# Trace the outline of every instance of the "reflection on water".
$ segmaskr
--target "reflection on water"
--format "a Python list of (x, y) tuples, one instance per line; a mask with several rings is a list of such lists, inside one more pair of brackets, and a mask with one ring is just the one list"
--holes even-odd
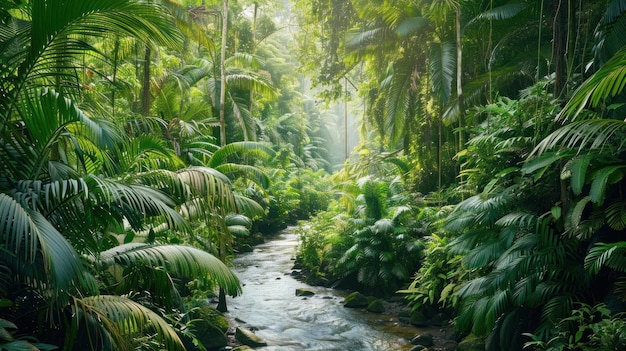
[[(391, 320), (389, 315), (377, 315), (358, 310), (344, 308), (342, 304), (344, 293), (323, 287), (312, 287), (296, 280), (289, 275), (298, 242), (297, 236), (288, 230), (271, 241), (256, 247), (254, 252), (241, 254), (234, 261), (234, 270), (244, 285), (243, 296), (228, 299), (229, 313), (227, 314), (233, 325), (242, 325), (254, 329), (256, 334), (268, 342), (268, 346), (261, 349), (265, 351), (292, 350), (325, 350), (358, 351), (368, 350), (375, 351), (406, 350), (411, 349), (407, 339), (417, 334), (417, 329)], [(313, 291), (316, 295), (308, 297), (297, 297), (294, 292), (298, 288), (303, 288)]]

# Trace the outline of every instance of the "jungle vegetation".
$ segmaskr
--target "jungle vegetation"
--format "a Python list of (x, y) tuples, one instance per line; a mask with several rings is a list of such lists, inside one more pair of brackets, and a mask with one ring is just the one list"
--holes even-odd
[[(486, 350), (614, 350), (625, 346), (623, 313), (626, 309), (626, 237), (625, 162), (626, 4), (619, 0), (299, 0), (289, 1), (199, 0), (0, 0), (0, 349), (182, 350), (196, 342), (190, 311), (214, 296), (225, 311), (224, 295), (238, 295), (241, 283), (227, 266), (231, 255), (258, 233), (270, 233), (304, 218), (298, 260), (320, 282), (334, 282), (383, 295), (404, 294), (417, 314), (448, 316), (460, 335), (478, 339)], [(348, 113), (358, 117), (359, 144), (348, 153)]]

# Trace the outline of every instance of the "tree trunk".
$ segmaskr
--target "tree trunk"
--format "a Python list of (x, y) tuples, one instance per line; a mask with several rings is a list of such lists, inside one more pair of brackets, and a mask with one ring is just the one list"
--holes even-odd
[[(464, 133), (465, 124), (463, 92), (462, 85), (462, 76), (463, 72), (462, 65), (462, 52), (461, 19), (461, 9), (459, 4), (456, 10), (456, 40), (457, 62), (456, 87), (457, 93), (458, 121), (459, 119), (458, 150), (459, 152), (464, 149), (465, 140)], [(459, 175), (462, 170), (462, 165), (460, 162), (459, 167)], [(462, 178), (459, 179), (462, 183)]]
[(226, 127), (225, 112), (226, 80), (226, 75), (225, 64), (227, 45), (228, 21), (228, 0), (223, 0), (222, 25), (221, 49), (220, 64), (220, 99), (219, 114), (220, 136), (220, 144), (222, 147), (226, 145)]
[(151, 51), (149, 46), (146, 46), (145, 51), (144, 59), (143, 76), (142, 86), (141, 101), (141, 114), (145, 116), (149, 115), (150, 109), (150, 67)]
[(567, 63), (569, 15), (569, 11), (570, 5), (569, 0), (559, 0), (555, 2), (553, 10), (553, 44), (552, 53), (554, 65), (555, 80), (554, 81), (554, 97), (557, 98), (561, 97), (566, 84), (567, 74)]
[[(225, 64), (227, 44), (228, 22), (228, 0), (223, 0), (222, 25), (221, 51), (220, 62), (220, 111), (219, 121), (220, 125), (220, 144), (223, 148), (226, 144), (226, 131), (225, 108), (225, 100), (226, 78)], [(219, 286), (219, 300), (216, 309), (221, 312), (228, 312), (225, 293), (223, 288)], [(222, 237), (220, 241), (219, 252), (220, 259), (224, 262), (226, 257), (225, 238)], [(221, 230), (227, 230), (226, 228)]]
[[(552, 53), (554, 64), (554, 71), (555, 75), (554, 86), (554, 97), (558, 99), (564, 95), (566, 86), (568, 69), (567, 65), (568, 53), (568, 30), (570, 26), (570, 9), (571, 5), (569, 0), (559, 0), (555, 2), (553, 10), (553, 44)], [(560, 179), (560, 198), (564, 213), (569, 212), (570, 196), (569, 189), (567, 185), (567, 180)], [(565, 166), (562, 163), (561, 169)]]

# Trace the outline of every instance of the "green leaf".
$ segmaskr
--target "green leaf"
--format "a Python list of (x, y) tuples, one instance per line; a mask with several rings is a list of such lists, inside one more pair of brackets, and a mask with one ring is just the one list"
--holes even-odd
[(617, 182), (623, 178), (623, 169), (626, 168), (626, 165), (610, 165), (612, 166), (607, 166), (595, 172), (593, 180), (591, 185), (590, 194), (591, 201), (597, 204), (601, 205), (604, 201), (606, 193), (607, 184), (613, 184)]
[(130, 243), (119, 246), (101, 253), (101, 260), (105, 266), (119, 265), (123, 267), (130, 267), (134, 265), (145, 265), (156, 268), (161, 267), (165, 268), (168, 273), (183, 277), (203, 279), (208, 280), (212, 279), (223, 288), (229, 295), (236, 296), (242, 291), (239, 280), (229, 268), (217, 258), (207, 252), (191, 247), (179, 245), (170, 245), (154, 246), (137, 243)]
[(127, 345), (130, 337), (139, 333), (143, 334), (149, 331), (156, 332), (157, 339), (164, 343), (167, 350), (186, 350), (182, 342), (174, 329), (162, 318), (156, 313), (144, 306), (125, 297), (120, 296), (103, 295), (88, 297), (76, 301), (75, 307), (81, 309), (75, 313), (76, 318), (87, 320), (82, 313), (86, 313), (94, 317), (88, 320), (97, 324), (95, 328), (107, 330), (102, 334), (112, 338), (121, 338), (123, 339), (111, 340), (114, 344), (121, 345)]
[(553, 217), (555, 220), (559, 220), (561, 217), (562, 212), (562, 208), (559, 206), (555, 206), (551, 208), (551, 213)]
[(538, 179), (542, 176), (545, 171), (556, 162), (562, 159), (566, 155), (562, 153), (552, 152), (547, 152), (532, 160), (526, 162), (522, 167), (522, 172), (528, 174), (537, 172), (535, 178)]
[(605, 210), (605, 214), (608, 225), (613, 229), (619, 231), (626, 229), (626, 202), (622, 201), (617, 201), (609, 205)]
[(580, 195), (585, 182), (585, 178), (588, 167), (593, 158), (597, 156), (595, 153), (593, 155), (592, 153), (579, 157), (574, 158), (571, 162), (570, 166), (571, 174), (571, 180), (572, 190), (575, 195)]
[(626, 65), (623, 64), (626, 62), (626, 49), (624, 47), (616, 53), (595, 73), (582, 84), (579, 87), (574, 93), (570, 101), (566, 104), (561, 113), (562, 116), (576, 118), (581, 111), (586, 107), (594, 108), (604, 101), (621, 93), (626, 85)]
[(396, 29), (396, 31), (400, 37), (405, 37), (414, 34), (423, 28), (425, 28), (429, 21), (427, 18), (419, 17), (412, 17), (407, 19), (400, 23)]
[(569, 228), (576, 228), (581, 222), (584, 209), (591, 199), (589, 196), (585, 196), (580, 200), (572, 207), (568, 216), (568, 222), (566, 222), (566, 227), (569, 223)]

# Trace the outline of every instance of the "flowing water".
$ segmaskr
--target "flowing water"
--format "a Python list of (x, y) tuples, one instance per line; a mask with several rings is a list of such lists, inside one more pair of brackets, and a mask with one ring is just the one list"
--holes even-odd
[[(371, 314), (361, 310), (344, 308), (342, 304), (345, 293), (324, 287), (312, 287), (293, 278), (290, 274), (299, 239), (293, 232), (291, 227), (283, 233), (269, 241), (256, 247), (253, 252), (241, 254), (234, 261), (234, 270), (244, 285), (242, 295), (228, 300), (229, 313), (227, 314), (233, 325), (246, 327), (255, 330), (256, 335), (268, 341), (268, 346), (260, 349), (264, 351), (329, 350), (346, 351), (382, 351), (407, 350), (411, 347), (408, 340), (420, 330), (411, 326), (400, 323), (390, 315)], [(296, 296), (295, 291), (298, 287), (313, 291), (316, 295), (304, 298)]]

